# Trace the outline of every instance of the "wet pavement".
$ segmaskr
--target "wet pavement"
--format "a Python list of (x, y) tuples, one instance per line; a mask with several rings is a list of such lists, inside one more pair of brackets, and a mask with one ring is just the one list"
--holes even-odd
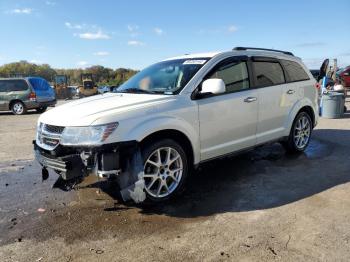
[[(34, 135), (36, 114), (19, 117), (0, 113), (0, 146), (5, 149), (1, 154), (0, 167), (0, 257), (2, 261), (75, 261), (166, 260), (234, 260), (243, 259), (259, 261), (275, 259), (287, 261), (308, 260), (348, 261), (350, 257), (350, 125), (348, 115), (343, 119), (333, 120), (322, 119), (313, 134), (313, 138), (307, 151), (299, 156), (288, 155), (279, 144), (268, 145), (238, 156), (214, 161), (206, 164), (197, 172), (192, 175), (183, 196), (171, 202), (156, 205), (147, 203), (140, 205), (122, 202), (114, 184), (89, 177), (75, 190), (67, 192), (51, 188), (57, 177), (52, 171), (48, 180), (41, 181), (40, 167), (33, 159), (30, 143)], [(22, 142), (13, 146), (7, 142), (18, 134)]]

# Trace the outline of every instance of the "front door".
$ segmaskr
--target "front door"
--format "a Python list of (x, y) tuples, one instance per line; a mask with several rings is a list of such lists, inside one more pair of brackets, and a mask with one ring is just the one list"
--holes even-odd
[(257, 125), (258, 103), (257, 90), (250, 89), (250, 83), (246, 61), (238, 61), (233, 58), (229, 58), (219, 63), (208, 75), (205, 79), (212, 78), (218, 78), (224, 80), (226, 87), (226, 93), (204, 98), (197, 100), (198, 104), (200, 127), (201, 161), (205, 160), (254, 146), (256, 142), (256, 131)]
[(252, 65), (255, 77), (255, 86), (258, 88), (259, 106), (258, 120), (256, 138), (257, 136), (257, 144), (261, 144), (281, 137), (284, 132), (284, 123), (287, 112), (285, 112), (288, 97), (283, 94), (286, 84), (283, 70), (281, 65), (278, 61), (274, 61), (270, 59), (264, 60), (264, 58), (255, 58), (253, 60)]

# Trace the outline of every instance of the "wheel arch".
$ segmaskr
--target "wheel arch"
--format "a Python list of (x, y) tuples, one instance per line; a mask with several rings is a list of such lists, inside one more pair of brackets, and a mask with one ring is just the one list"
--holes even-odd
[(193, 146), (189, 138), (182, 132), (178, 130), (174, 129), (163, 129), (165, 130), (160, 130), (152, 133), (143, 138), (139, 143), (141, 147), (141, 148), (145, 146), (154, 141), (158, 141), (161, 139), (172, 139), (178, 143), (182, 146), (189, 159), (189, 164), (190, 162), (192, 166), (195, 162), (195, 158)]
[(314, 111), (311, 106), (307, 105), (303, 107), (297, 112), (297, 113), (295, 117), (298, 115), (299, 115), (299, 113), (303, 112), (307, 113), (310, 117), (311, 118), (313, 127), (315, 126), (315, 115)]
[(23, 101), (19, 99), (12, 99), (9, 103), (9, 108), (7, 109), (12, 110), (12, 105), (17, 102), (21, 102), (25, 108), (25, 105)]
[(285, 123), (285, 136), (289, 136), (290, 131), (292, 127), (294, 121), (297, 116), (300, 112), (304, 112), (308, 113), (311, 118), (313, 126), (314, 128), (317, 123), (317, 118), (315, 110), (312, 103), (308, 99), (304, 99), (299, 101), (294, 105), (290, 111)]

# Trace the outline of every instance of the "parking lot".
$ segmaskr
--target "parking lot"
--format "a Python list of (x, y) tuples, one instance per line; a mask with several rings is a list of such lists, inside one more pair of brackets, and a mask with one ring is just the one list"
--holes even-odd
[(298, 156), (287, 155), (279, 144), (268, 145), (242, 155), (209, 163), (192, 176), (184, 196), (175, 201), (161, 205), (122, 203), (113, 185), (89, 176), (77, 190), (66, 192), (51, 188), (57, 177), (53, 172), (47, 181), (42, 182), (40, 166), (34, 161), (32, 146), (38, 114), (32, 113), (22, 116), (15, 116), (9, 113), (0, 113), (0, 257), (2, 261), (108, 261), (135, 260), (139, 261), (180, 260), (200, 261), (205, 260), (251, 260), (256, 261), (269, 260), (298, 261), (316, 260), (333, 261), (350, 261), (350, 113), (341, 119), (321, 119), (313, 134), (313, 138), (307, 152)]

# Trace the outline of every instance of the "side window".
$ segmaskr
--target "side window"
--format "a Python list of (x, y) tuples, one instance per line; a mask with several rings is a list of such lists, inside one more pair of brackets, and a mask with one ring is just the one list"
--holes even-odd
[(28, 87), (27, 83), (23, 80), (6, 80), (8, 81), (4, 81), (7, 87), (7, 91), (9, 92), (14, 91), (24, 91), (28, 89)]
[(302, 67), (302, 66), (297, 63), (292, 61), (282, 60), (281, 60), (284, 67), (286, 71), (286, 74), (287, 82), (292, 82), (299, 81), (308, 80), (310, 79), (308, 75)]
[(238, 61), (232, 61), (224, 62), (218, 65), (216, 69), (207, 76), (207, 79), (212, 78), (218, 78), (223, 80), (226, 86), (226, 92), (229, 93), (249, 89), (249, 76), (246, 62)]
[(253, 67), (255, 72), (257, 84), (258, 87), (262, 87), (276, 85), (285, 83), (285, 80), (283, 71), (281, 65), (277, 62), (265, 62), (255, 61), (257, 62), (253, 62)]
[(6, 83), (5, 81), (0, 81), (0, 92), (7, 92), (7, 88)]

